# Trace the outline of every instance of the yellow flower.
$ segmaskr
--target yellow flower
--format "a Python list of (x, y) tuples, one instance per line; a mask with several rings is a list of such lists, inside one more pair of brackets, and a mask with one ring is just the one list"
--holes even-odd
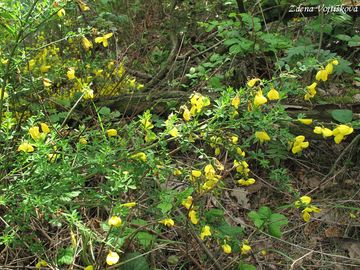
[(250, 87), (254, 87), (254, 86), (256, 83), (257, 82), (261, 80), (257, 78), (256, 78), (249, 80), (247, 83), (247, 85)]
[(231, 104), (235, 109), (239, 109), (238, 108), (240, 104), (240, 98), (238, 94), (231, 100)]
[(211, 164), (207, 164), (209, 165), (206, 165), (204, 169), (205, 175), (205, 176), (207, 179), (211, 179), (215, 177), (216, 176), (216, 172), (214, 168)]
[(63, 8), (59, 10), (58, 9), (57, 16), (61, 18), (62, 17), (64, 16), (66, 12), (65, 11)]
[(303, 214), (303, 218), (305, 222), (309, 222), (311, 218), (311, 217), (310, 213), (315, 212), (313, 213), (317, 213), (321, 211), (320, 208), (319, 208), (315, 206), (310, 206), (306, 207), (302, 212)]
[(182, 205), (187, 209), (189, 210), (192, 206), (193, 204), (193, 198), (192, 196), (188, 196), (185, 200), (182, 201)]
[(210, 100), (208, 97), (204, 97), (204, 96), (198, 93), (194, 93), (190, 98), (190, 102), (192, 106), (190, 110), (190, 115), (194, 116), (197, 113), (201, 112), (202, 108), (207, 106), (210, 105)]
[(104, 47), (107, 47), (108, 45), (108, 39), (112, 37), (113, 35), (113, 33), (109, 33), (107, 34), (103, 35), (105, 36), (95, 38), (95, 43), (102, 43)]
[(146, 119), (144, 118), (140, 120), (140, 122), (143, 126), (145, 130), (150, 130), (154, 128), (154, 126), (151, 121), (150, 119)]
[(312, 200), (311, 197), (307, 196), (303, 196), (298, 200), (294, 202), (296, 203), (294, 203), (296, 208), (298, 208), (302, 205), (305, 205), (306, 206), (310, 204)]
[(46, 155), (48, 156), (48, 161), (52, 162), (53, 163), (59, 158), (59, 154), (58, 154), (52, 153), (54, 154), (50, 154)]
[(78, 3), (80, 8), (82, 11), (87, 11), (91, 9), (81, 0), (77, 0)]
[(299, 119), (297, 120), (303, 124), (307, 125), (311, 125), (313, 121), (314, 120), (310, 119), (302, 118), (304, 119)]
[(82, 137), (79, 139), (79, 143), (83, 145), (86, 145), (88, 143), (86, 139), (87, 138)]
[(266, 141), (270, 141), (271, 139), (268, 134), (264, 131), (258, 131), (260, 132), (255, 132), (255, 136), (260, 142), (261, 143), (265, 142)]
[(50, 130), (47, 124), (45, 123), (40, 123), (41, 128), (42, 132), (46, 134), (50, 133)]
[(27, 67), (30, 72), (34, 67), (36, 63), (37, 62), (33, 59), (31, 59), (28, 63)]
[(43, 73), (44, 73), (48, 72), (51, 67), (50, 65), (43, 65), (40, 67), (40, 71)]
[(110, 251), (107, 256), (106, 259), (106, 263), (111, 266), (112, 265), (116, 264), (119, 260), (119, 255), (115, 252)]
[(116, 216), (112, 216), (108, 221), (108, 225), (111, 226), (116, 227), (120, 227), (122, 223), (122, 221), (120, 217)]
[(267, 98), (265, 96), (264, 97), (262, 92), (260, 89), (256, 94), (254, 100), (254, 105), (256, 106), (260, 106), (266, 103), (267, 103)]
[(316, 75), (316, 80), (320, 81), (321, 80), (325, 82), (325, 80), (326, 82), (328, 78), (328, 74), (327, 70), (323, 69), (322, 69), (318, 71)]
[(191, 114), (189, 110), (185, 105), (183, 108), (184, 109), (183, 114), (183, 118), (185, 121), (189, 121), (191, 118)]
[(94, 270), (94, 267), (91, 265), (90, 265), (86, 267), (85, 266), (84, 270)]
[(233, 135), (235, 136), (231, 136), (231, 141), (233, 144), (237, 144), (239, 138), (237, 137), (239, 136)]
[(192, 170), (191, 175), (196, 178), (200, 177), (202, 173), (200, 170)]
[(251, 246), (245, 243), (244, 243), (241, 248), (241, 254), (245, 255), (249, 253), (251, 250), (252, 249)]
[(214, 153), (216, 156), (220, 155), (221, 151), (220, 147), (216, 147)]
[(236, 160), (234, 160), (234, 167), (235, 167), (237, 172), (240, 173), (245, 174), (243, 175), (248, 175), (248, 174), (250, 171), (248, 163), (245, 161), (241, 161), (241, 163), (240, 163)]
[(227, 254), (229, 254), (233, 251), (232, 250), (231, 246), (225, 243), (225, 244), (222, 245), (223, 252)]
[(17, 151), (22, 151), (28, 153), (33, 152), (34, 150), (33, 146), (31, 144), (24, 142), (25, 143), (21, 143), (18, 148)]
[(339, 64), (338, 59), (337, 61), (336, 59), (331, 62), (333, 65), (338, 65)]
[(7, 65), (9, 61), (9, 59), (2, 59), (1, 62), (3, 65)]
[(115, 129), (108, 129), (106, 132), (108, 137), (114, 137), (118, 135), (117, 130)]
[(242, 179), (238, 180), (238, 183), (243, 186), (248, 186), (253, 184), (257, 181), (253, 178), (250, 178), (246, 180)]
[(243, 151), (242, 150), (240, 147), (237, 147), (236, 150), (237, 154), (238, 154), (243, 157), (245, 157), (246, 153)]
[[(8, 93), (5, 91), (3, 94), (3, 99), (7, 99), (8, 97)], [(1, 96), (3, 91), (0, 87), (0, 98)]]
[(38, 141), (40, 138), (41, 140), (41, 134), (39, 130), (39, 127), (35, 126), (34, 126), (30, 128), (29, 129), (29, 133), (33, 139), (33, 140)]
[(177, 137), (178, 135), (178, 129), (175, 127), (173, 128), (169, 131), (169, 134), (173, 137)]
[(73, 67), (69, 67), (67, 73), (67, 77), (69, 80), (73, 80), (75, 77), (75, 69)]
[(84, 36), (83, 38), (82, 36), (82, 45), (85, 51), (88, 51), (91, 47), (92, 49), (93, 45), (91, 41), (89, 40)]
[(94, 70), (93, 72), (95, 76), (95, 77), (99, 77), (103, 72), (103, 69), (96, 69), (98, 70)]
[(46, 87), (50, 87), (52, 85), (52, 81), (46, 78), (41, 79), (43, 80), (43, 85)]
[(203, 240), (205, 239), (205, 237), (211, 236), (211, 230), (210, 226), (206, 225), (202, 228), (202, 230), (200, 234), (200, 239)]
[(190, 210), (188, 214), (189, 217), (191, 222), (195, 225), (198, 224), (199, 220), (198, 219), (197, 214), (195, 210)]
[(315, 95), (316, 94), (316, 90), (317, 84), (318, 83), (314, 82), (309, 86), (307, 86), (307, 88), (308, 92), (312, 95)]
[(332, 63), (328, 63), (325, 68), (325, 69), (328, 74), (332, 74), (333, 70), (333, 64)]
[(174, 220), (173, 220), (169, 218), (159, 221), (159, 223), (163, 224), (168, 227), (171, 227), (175, 225)]
[(35, 266), (35, 268), (40, 269), (41, 267), (45, 267), (48, 266), (47, 262), (44, 260), (39, 260)]
[(279, 92), (275, 89), (273, 88), (268, 92), (267, 96), (269, 99), (270, 100), (279, 100), (280, 98)]
[(176, 176), (182, 175), (182, 174), (181, 170), (180, 170), (176, 168), (173, 172), (173, 175)]
[(305, 142), (305, 137), (301, 135), (296, 137), (292, 147), (292, 153), (295, 154), (301, 152), (301, 151), (309, 146), (309, 142)]
[(122, 204), (123, 207), (132, 208), (136, 206), (138, 204), (135, 202), (130, 202)]
[(344, 136), (351, 135), (349, 134), (353, 133), (353, 128), (342, 124), (343, 125), (339, 125), (333, 130), (334, 140), (336, 144), (338, 144), (346, 137)]
[(140, 152), (138, 153), (137, 153), (131, 156), (131, 158), (143, 161), (144, 162), (148, 161), (147, 160), (147, 157), (145, 153), (144, 152)]

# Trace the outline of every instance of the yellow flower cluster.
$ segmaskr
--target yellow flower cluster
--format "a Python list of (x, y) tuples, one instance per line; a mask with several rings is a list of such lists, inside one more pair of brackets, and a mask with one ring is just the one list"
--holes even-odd
[[(267, 94), (267, 98), (264, 96), (262, 91), (259, 86), (259, 90), (256, 92), (253, 103), (255, 107), (258, 107), (268, 102), (268, 98), (270, 100), (279, 100), (280, 98), (280, 94), (275, 88), (271, 88), (269, 92)], [(260, 82), (261, 80), (257, 78), (255, 78), (248, 81), (247, 84), (250, 88), (253, 88), (257, 82)]]
[(250, 171), (248, 163), (246, 161), (242, 161), (240, 162), (236, 160), (234, 160), (233, 165), (236, 170), (236, 172), (240, 174), (241, 175), (241, 179), (237, 181), (239, 185), (246, 186), (252, 185), (257, 181), (253, 178), (249, 178), (249, 173)]
[(324, 138), (334, 136), (334, 140), (336, 144), (338, 144), (343, 140), (347, 137), (346, 136), (351, 134), (352, 132), (353, 134), (353, 128), (349, 126), (342, 124), (340, 125), (338, 125), (335, 129), (331, 130), (329, 128), (319, 127), (321, 126), (316, 126), (313, 131), (316, 134), (322, 135)]
[[(38, 126), (33, 126), (29, 128), (29, 133), (31, 137), (35, 142), (39, 142), (45, 140), (46, 136), (50, 133), (50, 129), (46, 123), (40, 123), (40, 127)], [(22, 142), (19, 146), (17, 150), (18, 151), (29, 153), (34, 151), (34, 149), (33, 145), (28, 143), (29, 142)], [(41, 128), (41, 131), (40, 133), (40, 129)]]
[(209, 98), (204, 96), (199, 93), (195, 93), (190, 96), (190, 102), (191, 106), (190, 111), (186, 105), (184, 105), (180, 108), (183, 110), (183, 119), (186, 121), (188, 121), (197, 114), (201, 112), (202, 111), (204, 107), (206, 107), (210, 105), (210, 100)]
[[(324, 81), (324, 82), (328, 80), (328, 75), (332, 74), (333, 70), (333, 66), (339, 64), (338, 60), (331, 60), (326, 66), (326, 67), (319, 70), (316, 75), (315, 78), (317, 81)], [(305, 100), (309, 100), (312, 98), (316, 95), (316, 88), (317, 84), (318, 83), (314, 82), (309, 86), (307, 86), (307, 91), (304, 97)]]
[(295, 201), (294, 205), (295, 205), (296, 208), (303, 208), (302, 212), (302, 216), (305, 222), (306, 222), (310, 221), (311, 217), (310, 213), (317, 213), (321, 211), (318, 207), (311, 205), (311, 201), (312, 201), (311, 197), (307, 196), (301, 196), (299, 200)]
[(292, 144), (292, 153), (295, 154), (299, 153), (304, 149), (308, 147), (309, 147), (309, 142), (305, 141), (305, 136), (301, 135), (299, 136), (297, 136)]
[[(213, 189), (214, 187), (218, 182), (221, 178), (221, 176), (217, 174), (216, 170), (212, 164), (207, 164), (204, 168), (204, 174), (199, 170), (193, 170), (191, 171), (190, 180), (193, 182), (197, 179), (201, 177), (203, 174), (203, 178), (204, 182), (201, 186), (201, 190), (203, 191), (207, 191)], [(217, 170), (221, 171), (225, 168), (223, 166), (219, 161), (217, 165), (216, 163)]]

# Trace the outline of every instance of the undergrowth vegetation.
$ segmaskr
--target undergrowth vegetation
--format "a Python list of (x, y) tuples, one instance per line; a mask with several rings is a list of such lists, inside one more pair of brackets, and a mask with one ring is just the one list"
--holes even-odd
[[(29, 1), (3, 1), (0, 5), (1, 24), (0, 79), (0, 180), (0, 266), (6, 269), (87, 269), (327, 269), (359, 267), (359, 182), (360, 176), (359, 159), (360, 121), (355, 107), (327, 107), (325, 99), (336, 83), (350, 91), (333, 94), (337, 97), (358, 95), (356, 68), (356, 53), (349, 53), (349, 48), (358, 52), (360, 39), (356, 29), (357, 21), (347, 14), (321, 13), (313, 18), (289, 18), (265, 12), (271, 1), (251, 7), (249, 1), (213, 1), (205, 4), (200, 1), (67, 1), (33, 0)], [(290, 6), (282, 4), (274, 10), (286, 10)], [(248, 12), (242, 11), (239, 2), (244, 2)], [(315, 5), (323, 1), (308, 1)]]

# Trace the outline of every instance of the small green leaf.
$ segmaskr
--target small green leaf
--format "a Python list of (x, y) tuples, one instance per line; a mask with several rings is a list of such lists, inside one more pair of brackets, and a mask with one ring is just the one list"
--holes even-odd
[(149, 245), (150, 245), (156, 240), (156, 236), (154, 236), (154, 235), (144, 231), (140, 231), (142, 232), (138, 232), (136, 236), (141, 246), (143, 246), (145, 248), (149, 247)]
[(264, 222), (256, 211), (252, 211), (248, 213), (248, 217), (252, 220), (254, 224), (257, 228), (261, 228), (264, 224)]
[(288, 222), (287, 218), (283, 215), (281, 214), (275, 213), (270, 216), (268, 228), (269, 234), (275, 237), (280, 238), (282, 235), (281, 228), (282, 226), (287, 224)]
[(240, 263), (238, 270), (256, 270), (256, 267), (252, 265), (243, 263)]
[(146, 259), (142, 254), (138, 252), (133, 252), (135, 253), (130, 253), (126, 254), (122, 260), (122, 261), (126, 262), (118, 269), (121, 270), (149, 270), (150, 268), (148, 263)]
[(336, 38), (343, 41), (348, 41), (352, 38), (350, 36), (342, 34), (338, 34), (340, 35), (336, 35)]
[(214, 223), (215, 222), (223, 219), (224, 215), (224, 211), (220, 209), (218, 209), (214, 208), (216, 209), (211, 209), (205, 213), (206, 220), (210, 223)]
[(67, 248), (65, 249), (61, 249), (59, 252), (57, 259), (59, 265), (64, 265), (64, 264), (68, 265), (72, 264), (73, 260), (74, 253), (74, 249), (72, 248)]
[(99, 111), (100, 116), (101, 115), (105, 115), (104, 116), (110, 115), (111, 111), (110, 108), (106, 107), (102, 107)]
[(343, 109), (336, 109), (338, 110), (333, 110), (332, 109), (331, 114), (333, 118), (333, 119), (341, 123), (347, 123), (351, 121), (353, 116), (353, 112), (351, 110)]
[(261, 219), (269, 219), (272, 213), (272, 212), (270, 208), (265, 206), (262, 206), (258, 211), (258, 213)]

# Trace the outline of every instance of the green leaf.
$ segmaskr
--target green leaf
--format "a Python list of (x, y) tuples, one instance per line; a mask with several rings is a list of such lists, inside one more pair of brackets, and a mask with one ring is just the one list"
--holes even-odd
[(222, 220), (224, 216), (224, 212), (223, 210), (214, 208), (215, 209), (211, 209), (205, 213), (205, 217), (206, 219), (209, 223), (213, 223), (217, 221)]
[(140, 231), (142, 232), (138, 232), (136, 236), (141, 246), (143, 246), (145, 248), (149, 247), (156, 239), (156, 236), (145, 231)]
[(72, 248), (68, 248), (64, 249), (60, 249), (59, 254), (58, 252), (57, 260), (59, 265), (64, 265), (64, 264), (68, 265), (72, 264), (73, 260), (74, 253), (74, 249)]
[(99, 114), (105, 116), (110, 115), (111, 111), (110, 108), (106, 107), (102, 107), (99, 111)]
[(342, 34), (338, 34), (340, 35), (336, 35), (336, 38), (343, 41), (348, 41), (352, 38), (350, 36)]
[(248, 217), (252, 220), (254, 224), (257, 228), (261, 228), (264, 224), (264, 222), (256, 211), (252, 211), (248, 213)]
[(237, 226), (233, 226), (225, 222), (220, 226), (218, 227), (219, 231), (225, 236), (228, 236), (233, 239), (237, 238), (243, 235), (243, 230), (241, 227)]
[(258, 211), (258, 213), (261, 219), (269, 219), (272, 213), (272, 212), (270, 208), (265, 206), (262, 206)]
[(279, 238), (282, 236), (281, 227), (284, 225), (288, 224), (288, 220), (287, 219), (284, 215), (276, 213), (274, 213), (270, 216), (268, 228), (269, 234), (275, 237)]
[(243, 263), (240, 263), (238, 270), (256, 270), (256, 267), (252, 265)]
[(347, 123), (351, 121), (353, 117), (353, 112), (351, 110), (343, 109), (336, 109), (338, 110), (333, 110), (332, 109), (331, 114), (333, 118), (333, 119), (341, 123)]
[(125, 254), (124, 258), (121, 260), (126, 262), (118, 269), (121, 270), (149, 270), (150, 268), (148, 263), (144, 256), (142, 256), (142, 254), (138, 252), (133, 252), (135, 253), (129, 253)]

